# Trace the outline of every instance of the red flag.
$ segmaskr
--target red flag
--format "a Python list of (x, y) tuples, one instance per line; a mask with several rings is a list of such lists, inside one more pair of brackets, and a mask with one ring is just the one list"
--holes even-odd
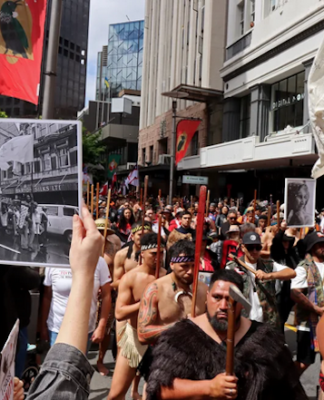
[(28, 1), (30, 0), (14, 0), (12, 1), (0, 0), (0, 94), (21, 99), (37, 104), (40, 79), (43, 45), (44, 30), (46, 11), (46, 0)]
[(111, 188), (113, 189), (115, 184), (117, 181), (117, 175), (115, 172), (112, 179), (112, 183)]
[(99, 194), (103, 196), (107, 196), (108, 192), (108, 182), (106, 182), (103, 186), (99, 193)]
[(191, 141), (201, 122), (197, 120), (186, 120), (184, 119), (179, 122), (177, 126), (177, 130), (176, 151), (175, 164), (177, 165), (185, 156)]

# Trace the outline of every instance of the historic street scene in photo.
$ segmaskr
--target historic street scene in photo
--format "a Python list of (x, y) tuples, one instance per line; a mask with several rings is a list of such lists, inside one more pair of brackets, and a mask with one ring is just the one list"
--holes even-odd
[(31, 120), (27, 121), (4, 119), (0, 121), (0, 208), (0, 262), (5, 264), (20, 263), (31, 265), (68, 265), (68, 258), (72, 232), (72, 216), (79, 213), (79, 172), (81, 168), (78, 162), (78, 145), (80, 138), (79, 124), (74, 122), (48, 121)]

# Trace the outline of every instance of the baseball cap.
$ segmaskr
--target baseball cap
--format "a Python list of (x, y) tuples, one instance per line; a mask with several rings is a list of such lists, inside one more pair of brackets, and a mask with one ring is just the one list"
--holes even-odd
[(247, 232), (243, 237), (243, 244), (246, 245), (261, 245), (261, 239), (259, 234), (255, 232)]
[(226, 234), (233, 233), (239, 233), (240, 231), (239, 227), (236, 225), (231, 225), (230, 228), (226, 233)]

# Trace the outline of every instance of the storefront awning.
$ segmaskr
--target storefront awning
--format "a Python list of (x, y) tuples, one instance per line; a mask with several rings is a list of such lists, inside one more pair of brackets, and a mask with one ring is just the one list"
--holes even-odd
[(223, 97), (223, 91), (212, 89), (204, 88), (191, 85), (181, 84), (176, 87), (170, 92), (162, 93), (162, 95), (167, 97), (174, 98), (181, 98), (184, 100), (189, 100), (199, 102), (207, 102), (219, 99), (220, 101)]

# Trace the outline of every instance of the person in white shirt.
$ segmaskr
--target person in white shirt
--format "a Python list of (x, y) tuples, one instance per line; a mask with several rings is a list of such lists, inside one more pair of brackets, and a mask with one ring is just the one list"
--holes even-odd
[(234, 269), (242, 276), (245, 283), (244, 288), (244, 294), (249, 300), (252, 306), (249, 317), (249, 319), (274, 325), (275, 327), (280, 328), (280, 318), (277, 310), (276, 297), (276, 280), (283, 281), (293, 279), (296, 275), (295, 271), (287, 267), (277, 263), (270, 259), (267, 260), (261, 259), (260, 255), (262, 247), (260, 235), (255, 232), (248, 232), (243, 237), (243, 242), (241, 247), (244, 254), (242, 261), (246, 263), (249, 267), (256, 271), (256, 275), (240, 267), (234, 262), (229, 262), (226, 268), (230, 269)]
[(304, 242), (307, 254), (304, 260), (300, 262), (295, 270), (297, 274), (296, 278), (292, 280), (291, 287), (291, 297), (297, 304), (296, 310), (297, 328), (297, 359), (296, 364), (301, 374), (312, 364), (314, 363), (316, 354), (319, 350), (316, 334), (316, 327), (320, 318), (324, 313), (324, 235), (318, 232), (314, 232), (305, 236)]
[[(71, 269), (55, 268), (46, 268), (44, 284), (44, 293), (42, 307), (42, 313), (41, 338), (50, 343), (50, 347), (54, 345), (64, 317), (72, 284), (72, 273)], [(108, 266), (104, 259), (100, 256), (94, 275), (94, 284), (88, 330), (88, 349), (91, 342), (99, 343), (104, 339), (106, 326), (111, 306), (111, 293), (110, 282), (112, 281)], [(101, 289), (102, 303), (101, 313), (97, 329), (96, 325), (97, 302), (99, 289)]]

